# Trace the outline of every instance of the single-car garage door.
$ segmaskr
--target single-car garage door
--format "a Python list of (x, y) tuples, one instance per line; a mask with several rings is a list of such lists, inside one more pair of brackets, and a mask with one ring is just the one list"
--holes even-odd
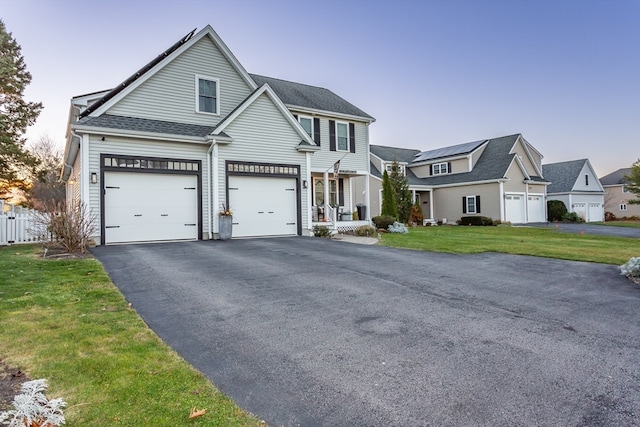
[(590, 222), (599, 222), (604, 220), (603, 215), (603, 209), (601, 204), (599, 203), (589, 203), (588, 206), (588, 216), (587, 221)]
[(254, 176), (229, 176), (228, 186), (229, 192), (229, 205), (233, 213), (233, 237), (273, 236), (294, 235), (298, 233), (298, 222), (296, 180), (292, 178), (258, 177)]
[(516, 224), (523, 223), (525, 222), (525, 206), (524, 195), (520, 194), (505, 194), (505, 215), (506, 221)]
[(104, 222), (105, 244), (116, 243), (194, 239), (198, 239), (198, 200), (197, 177), (193, 175), (146, 173), (104, 172)]
[(546, 217), (545, 212), (545, 208), (544, 197), (540, 195), (528, 195), (528, 207), (527, 205), (528, 212), (528, 222), (532, 223), (539, 222), (544, 222)]

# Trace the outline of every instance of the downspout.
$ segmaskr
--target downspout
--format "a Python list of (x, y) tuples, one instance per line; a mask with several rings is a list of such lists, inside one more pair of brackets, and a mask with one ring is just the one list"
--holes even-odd
[(209, 178), (207, 181), (207, 193), (209, 205), (208, 220), (208, 228), (209, 240), (213, 240), (213, 218), (214, 214), (212, 194), (212, 184), (214, 175), (212, 169), (212, 159), (214, 148), (216, 145), (216, 141), (214, 137), (211, 141), (211, 144), (207, 152), (207, 157)]

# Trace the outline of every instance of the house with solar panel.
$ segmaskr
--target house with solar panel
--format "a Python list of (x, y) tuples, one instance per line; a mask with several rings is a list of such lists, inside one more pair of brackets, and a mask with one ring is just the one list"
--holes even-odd
[(407, 177), (410, 189), (422, 208), (426, 223), (453, 223), (464, 216), (482, 216), (515, 224), (522, 224), (546, 221), (546, 203), (548, 180), (543, 176), (542, 155), (520, 134), (482, 140), (424, 151), (375, 145), (370, 145), (371, 157), (369, 185), (372, 211), (372, 217), (380, 214), (382, 195), (382, 175), (385, 170), (390, 171), (394, 161), (398, 162), (400, 168)]
[[(354, 221), (351, 213), (355, 210), (354, 181), (369, 175), (369, 127), (374, 118), (328, 89), (248, 73), (214, 29), (208, 26), (198, 32), (194, 30), (129, 77), (111, 89), (72, 97), (70, 106), (62, 178), (66, 185), (68, 207), (83, 203), (96, 218), (97, 230), (93, 237), (97, 244), (208, 239), (220, 238), (220, 211), (233, 212), (233, 237), (311, 235), (314, 222), (342, 232), (369, 223), (368, 218)], [(368, 206), (368, 186), (357, 200)]]
[(588, 159), (580, 159), (571, 161), (548, 164), (543, 165), (543, 173), (545, 178), (552, 183), (547, 188), (547, 200), (561, 200), (567, 208), (567, 212), (575, 212), (584, 222), (599, 222), (604, 220), (604, 196), (605, 192), (591, 164)]

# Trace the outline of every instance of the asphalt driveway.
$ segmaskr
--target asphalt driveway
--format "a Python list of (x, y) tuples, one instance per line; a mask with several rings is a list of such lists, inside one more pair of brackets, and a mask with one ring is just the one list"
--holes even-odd
[(303, 237), (97, 247), (93, 252), (146, 323), (167, 343), (244, 408), (275, 426), (531, 426), (638, 426), (640, 420), (640, 288), (623, 277), (615, 266), (496, 254), (450, 255), (352, 244), (324, 239)]
[(601, 235), (634, 238), (640, 238), (640, 228), (613, 226), (601, 225), (586, 223), (566, 223), (547, 222), (543, 223), (538, 223), (526, 224), (529, 226), (540, 228), (550, 228), (555, 229), (561, 232), (578, 233), (592, 234)]

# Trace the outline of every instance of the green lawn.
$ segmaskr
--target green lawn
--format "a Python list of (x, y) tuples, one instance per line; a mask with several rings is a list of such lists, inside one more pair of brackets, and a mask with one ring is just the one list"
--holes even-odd
[(608, 221), (606, 222), (602, 222), (594, 223), (594, 224), (610, 226), (624, 227), (635, 228), (640, 228), (640, 221)]
[[(261, 422), (242, 411), (228, 398), (223, 395), (201, 374), (195, 370), (159, 339), (142, 321), (111, 282), (99, 263), (95, 259), (44, 260), (37, 255), (39, 248), (32, 246), (0, 247), (0, 358), (10, 365), (22, 369), (32, 379), (45, 378), (49, 381), (48, 398), (61, 397), (70, 405), (64, 412), (69, 426), (258, 426)], [(207, 415), (189, 420), (189, 410), (207, 408)]]
[(631, 257), (640, 256), (640, 239), (575, 234), (559, 232), (555, 230), (521, 227), (440, 226), (435, 227), (417, 227), (410, 229), (409, 234), (383, 233), (381, 243), (387, 246), (429, 251), (453, 253), (470, 253), (493, 252), (516, 254), (621, 265), (627, 262)]

